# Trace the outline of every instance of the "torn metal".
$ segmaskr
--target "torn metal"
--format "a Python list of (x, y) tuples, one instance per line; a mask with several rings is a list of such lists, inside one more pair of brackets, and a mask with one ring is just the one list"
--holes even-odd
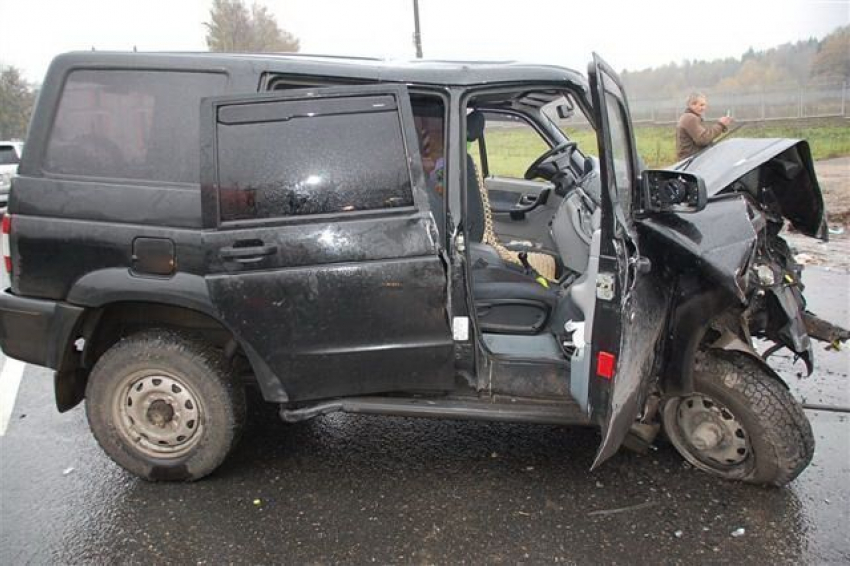
[(641, 220), (641, 226), (682, 265), (694, 265), (722, 290), (733, 295), (739, 305), (740, 321), (731, 326), (715, 321), (717, 347), (727, 348), (746, 343), (748, 353), (756, 354), (750, 345), (751, 337), (768, 339), (776, 344), (764, 357), (785, 346), (804, 361), (810, 374), (813, 368), (812, 338), (836, 343), (848, 339), (848, 331), (828, 324), (806, 310), (801, 266), (796, 262), (792, 251), (780, 234), (786, 222), (801, 233), (825, 241), (828, 237), (822, 194), (816, 178), (807, 142), (793, 139), (734, 139), (727, 140), (700, 153), (688, 165), (688, 170), (701, 176), (707, 185), (708, 205), (699, 214), (657, 215)]

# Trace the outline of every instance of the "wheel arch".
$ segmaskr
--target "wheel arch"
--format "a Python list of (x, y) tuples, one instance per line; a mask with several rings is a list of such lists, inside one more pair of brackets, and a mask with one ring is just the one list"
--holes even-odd
[[(691, 277), (679, 279), (668, 327), (664, 362), (661, 368), (659, 385), (666, 396), (680, 396), (694, 392), (694, 381), (693, 374), (696, 357), (701, 350), (713, 350), (745, 356), (761, 366), (767, 374), (787, 388), (787, 384), (767, 363), (751, 345), (739, 318), (723, 315), (736, 306), (737, 299), (729, 292), (719, 287), (713, 287)], [(719, 336), (709, 336), (708, 331), (713, 327), (719, 331)]]
[(239, 351), (243, 353), (265, 400), (280, 403), (289, 401), (283, 385), (253, 348), (222, 321), (210, 300), (203, 277), (180, 272), (171, 278), (161, 279), (134, 277), (127, 269), (108, 269), (86, 275), (77, 282), (68, 294), (67, 302), (85, 308), (65, 346), (61, 364), (54, 377), (57, 408), (62, 412), (69, 410), (82, 401), (88, 376), (95, 363), (106, 350), (127, 335), (144, 328), (163, 327), (187, 330), (201, 335), (208, 341), (232, 355)]

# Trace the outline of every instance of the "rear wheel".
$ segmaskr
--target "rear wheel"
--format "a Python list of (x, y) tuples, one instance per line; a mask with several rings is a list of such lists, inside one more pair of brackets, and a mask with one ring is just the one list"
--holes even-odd
[(148, 330), (123, 339), (104, 354), (96, 364), (88, 381), (86, 395), (86, 410), (91, 429), (99, 444), (112, 459), (129, 471), (147, 480), (191, 481), (205, 476), (217, 468), (236, 444), (244, 425), (246, 411), (244, 390), (219, 352), (210, 345), (184, 334), (168, 330)]
[(699, 356), (694, 372), (694, 392), (687, 396), (671, 398), (664, 403), (663, 417), (665, 432), (682, 456), (697, 468), (721, 477), (753, 483), (781, 486), (795, 479), (811, 461), (814, 450), (814, 438), (810, 424), (801, 406), (784, 386), (755, 361), (743, 355), (707, 352)]

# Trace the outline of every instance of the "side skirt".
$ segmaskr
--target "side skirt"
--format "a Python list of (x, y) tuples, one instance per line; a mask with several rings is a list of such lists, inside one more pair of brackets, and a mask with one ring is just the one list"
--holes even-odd
[(383, 397), (357, 397), (328, 401), (296, 409), (281, 407), (280, 417), (286, 422), (296, 422), (335, 412), (395, 416), (464, 420), (474, 420), (545, 424), (588, 425), (592, 424), (585, 414), (577, 404), (563, 401), (555, 402), (529, 400), (506, 397), (497, 397), (493, 399), (459, 398), (427, 398)]

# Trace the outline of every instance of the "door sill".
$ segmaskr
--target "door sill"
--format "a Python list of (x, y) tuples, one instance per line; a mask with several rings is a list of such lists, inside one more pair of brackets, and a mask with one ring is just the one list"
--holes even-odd
[(505, 398), (487, 399), (388, 397), (356, 397), (327, 401), (296, 409), (281, 408), (280, 415), (285, 422), (293, 423), (336, 412), (377, 415), (463, 420), (473, 420), (547, 424), (580, 425), (591, 425), (590, 420), (577, 404), (569, 400), (547, 401), (519, 400), (509, 397)]

